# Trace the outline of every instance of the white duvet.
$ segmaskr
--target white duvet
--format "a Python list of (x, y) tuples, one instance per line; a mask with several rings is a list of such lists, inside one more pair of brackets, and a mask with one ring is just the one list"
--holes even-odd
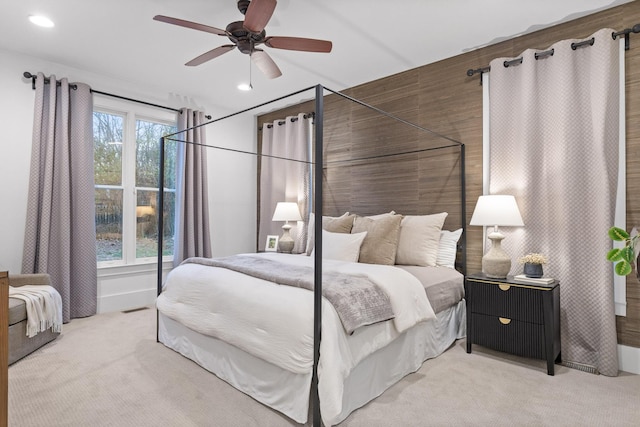
[[(162, 292), (157, 301), (157, 309), (167, 316), (202, 334), (223, 340), (257, 357), (294, 373), (303, 374), (311, 372), (313, 364), (313, 293), (307, 290), (273, 283), (226, 269), (195, 264), (183, 264), (169, 273)], [(323, 260), (323, 270), (366, 275), (389, 295), (395, 319), (356, 330), (351, 336), (347, 335), (333, 306), (324, 298), (322, 309), (322, 336), (319, 369), (319, 390), (322, 402), (323, 419), (331, 419), (332, 413), (339, 414), (342, 408), (342, 384), (354, 366), (365, 357), (389, 343), (401, 333), (419, 322), (435, 319), (435, 315), (427, 298), (424, 288), (417, 278), (406, 271), (390, 266)], [(267, 257), (289, 264), (313, 266), (313, 257), (268, 253), (244, 255)]]

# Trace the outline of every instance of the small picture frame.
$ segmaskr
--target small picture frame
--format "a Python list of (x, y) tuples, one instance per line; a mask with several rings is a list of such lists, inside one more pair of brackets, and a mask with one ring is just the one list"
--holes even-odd
[(266, 239), (265, 247), (265, 251), (268, 252), (277, 252), (279, 236), (275, 235), (268, 235)]

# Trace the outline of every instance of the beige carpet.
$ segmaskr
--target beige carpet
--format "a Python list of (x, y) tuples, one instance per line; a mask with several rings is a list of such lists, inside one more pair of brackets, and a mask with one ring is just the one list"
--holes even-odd
[[(130, 313), (110, 313), (73, 321), (65, 326), (61, 337), (9, 368), (9, 426), (294, 426), (298, 425), (234, 389), (185, 358), (155, 341), (155, 309), (147, 309)], [(614, 379), (557, 366), (555, 377), (546, 375), (545, 362), (513, 357), (474, 346), (473, 354), (466, 354), (464, 340), (460, 340), (440, 357), (426, 362), (418, 372), (408, 376), (371, 403), (351, 414), (340, 426), (593, 426), (640, 426), (640, 376), (623, 373)]]

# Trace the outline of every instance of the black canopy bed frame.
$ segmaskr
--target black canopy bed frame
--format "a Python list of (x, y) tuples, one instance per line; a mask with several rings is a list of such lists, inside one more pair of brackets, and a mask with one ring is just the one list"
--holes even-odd
[[(324, 150), (325, 90), (336, 96), (376, 112), (385, 117), (426, 133), (445, 142), (438, 145), (385, 154), (376, 155), (349, 160), (353, 162), (360, 161), (378, 160), (406, 155), (419, 155), (428, 151), (439, 150), (450, 148), (459, 150), (459, 168), (460, 226), (463, 231), (457, 246), (456, 269), (464, 275), (466, 271), (466, 205), (465, 182), (465, 147), (463, 143), (402, 119), (347, 95), (327, 88), (321, 85), (316, 85), (199, 125), (164, 137), (160, 139), (160, 150), (158, 197), (159, 210), (158, 218), (157, 295), (163, 292), (163, 275), (162, 271), (163, 255), (163, 232), (164, 228), (163, 213), (164, 208), (165, 154), (165, 141), (171, 141), (195, 144), (175, 137), (186, 131), (215, 123), (246, 112), (313, 90), (315, 98), (314, 141), (314, 160), (308, 163), (313, 167), (313, 210), (321, 216), (323, 212), (323, 175), (329, 165), (324, 163)], [(323, 237), (323, 221), (315, 221), (314, 229), (315, 233), (314, 270), (314, 290), (313, 305), (314, 309), (313, 334), (313, 365), (311, 385), (311, 402), (313, 426), (322, 426), (318, 388), (318, 366), (320, 358), (320, 346), (322, 330), (322, 317)], [(203, 145), (207, 147), (255, 156), (272, 157), (257, 153), (212, 145)], [(158, 311), (156, 330), (159, 343), (159, 315)], [(283, 160), (298, 161), (300, 160), (277, 158)]]

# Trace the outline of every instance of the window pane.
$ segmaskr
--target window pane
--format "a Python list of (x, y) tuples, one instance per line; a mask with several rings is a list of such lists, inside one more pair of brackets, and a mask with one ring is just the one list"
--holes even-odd
[(122, 235), (122, 222), (123, 190), (119, 189), (96, 189), (95, 193), (96, 205), (96, 212), (95, 216), (96, 228), (96, 236), (97, 262), (103, 261), (122, 260), (122, 250), (123, 246)]
[[(177, 130), (175, 126), (140, 120), (136, 120), (136, 186), (157, 188), (159, 172), (158, 164), (159, 160), (159, 144), (160, 138), (164, 135), (173, 133)], [(165, 188), (175, 189), (176, 142), (170, 141), (165, 141)]]
[[(156, 209), (158, 192), (151, 190), (143, 190), (137, 189), (137, 195), (136, 218), (136, 258), (157, 257), (157, 249), (158, 245), (157, 232), (157, 213)], [(173, 255), (173, 250), (174, 223), (175, 213), (175, 192), (171, 191), (164, 192), (163, 247), (163, 255)]]
[(95, 183), (99, 185), (121, 185), (122, 175), (122, 148), (124, 120), (123, 116), (94, 111), (93, 116), (94, 153)]

